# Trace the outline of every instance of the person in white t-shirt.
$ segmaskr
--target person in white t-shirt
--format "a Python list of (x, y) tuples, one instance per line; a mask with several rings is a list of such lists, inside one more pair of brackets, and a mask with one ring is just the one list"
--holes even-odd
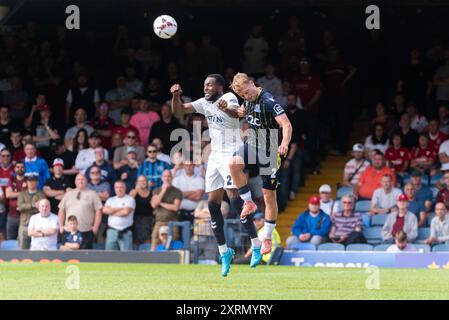
[(114, 189), (116, 196), (112, 197), (107, 200), (103, 209), (103, 214), (108, 215), (108, 226), (105, 249), (108, 250), (115, 250), (126, 251), (133, 250), (133, 242), (132, 229), (134, 212), (136, 205), (134, 198), (126, 194), (126, 183), (120, 180), (115, 182)]
[(418, 252), (418, 251), (414, 246), (407, 243), (407, 234), (403, 231), (401, 230), (396, 233), (395, 238), (395, 244), (388, 247), (386, 251), (389, 252), (393, 253), (404, 252)]
[(320, 186), (319, 190), (320, 200), (320, 209), (324, 212), (329, 215), (331, 215), (335, 212), (340, 212), (340, 208), (338, 204), (338, 202), (334, 201), (331, 197), (332, 190), (330, 186), (327, 184), (323, 184), (325, 185)]
[(442, 171), (446, 171), (449, 170), (449, 140), (447, 140), (441, 144), (438, 152), (439, 154), (439, 159), (441, 163), (441, 169)]
[(31, 237), (31, 245), (30, 250), (57, 250), (57, 239), (59, 228), (59, 221), (58, 216), (50, 212), (50, 203), (47, 199), (43, 199), (39, 201), (38, 206), (39, 213), (31, 216), (28, 226), (28, 236)]
[[(80, 150), (76, 158), (75, 163), (76, 168), (80, 173), (84, 174), (87, 168), (89, 168), (96, 160), (95, 149), (100, 146), (101, 139), (97, 131), (90, 134), (88, 141), (90, 148)], [(104, 160), (108, 162), (109, 156), (108, 149), (104, 148)]]
[(387, 214), (393, 211), (397, 211), (396, 202), (397, 198), (402, 194), (402, 191), (394, 186), (393, 183), (392, 176), (386, 173), (381, 179), (381, 183), (382, 187), (375, 190), (372, 197), (370, 215), (381, 214)]
[(204, 179), (201, 176), (195, 175), (194, 169), (195, 167), (194, 163), (191, 160), (187, 159), (183, 161), (183, 173), (177, 176), (173, 180), (173, 186), (179, 189), (183, 194), (183, 198), (181, 202), (180, 209), (180, 220), (185, 221), (185, 220), (193, 222), (194, 218), (194, 211), (196, 208), (204, 193), (205, 185)]

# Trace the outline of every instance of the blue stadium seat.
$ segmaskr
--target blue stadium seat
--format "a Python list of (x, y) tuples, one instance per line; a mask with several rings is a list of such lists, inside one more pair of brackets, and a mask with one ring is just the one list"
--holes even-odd
[[(423, 174), (421, 180), (423, 185), (425, 186), (429, 186), (429, 176), (427, 174)], [(411, 176), (409, 176), (403, 179), (403, 183), (404, 185), (410, 182), (411, 180)]]
[(371, 217), (371, 226), (382, 226), (384, 225), (387, 218), (387, 214), (377, 214), (372, 216)]
[(351, 187), (343, 186), (337, 190), (337, 199), (341, 199), (344, 195), (352, 194), (353, 193), (353, 189)]
[(371, 203), (371, 201), (369, 200), (360, 200), (362, 201), (357, 201), (355, 207), (355, 211), (358, 212), (366, 212), (370, 211)]
[(432, 247), (432, 252), (449, 252), (449, 244), (439, 244)]
[(138, 251), (150, 251), (151, 247), (151, 244), (149, 243), (142, 243), (144, 244), (140, 244), (138, 248)]
[(341, 244), (337, 243), (323, 243), (318, 246), (318, 251), (343, 251), (345, 250), (345, 246)]
[(369, 244), (350, 244), (346, 246), (346, 251), (373, 251), (373, 246)]
[(16, 240), (4, 240), (6, 241), (1, 242), (0, 246), (0, 250), (8, 251), (19, 250), (20, 250), (19, 246), (18, 245), (18, 241)]
[(425, 244), (412, 244), (412, 246), (413, 246), (419, 251), (423, 251), (421, 252), (427, 253), (431, 252), (431, 247), (429, 245)]
[(368, 243), (374, 245), (380, 244), (382, 241), (382, 237), (381, 232), (382, 228), (380, 227), (369, 227), (371, 228), (366, 228), (363, 232), (363, 234), (365, 237)]
[(298, 242), (289, 247), (289, 249), (301, 251), (305, 251), (307, 250), (312, 251), (316, 251), (316, 247), (314, 244), (308, 243), (304, 243)]
[(93, 243), (93, 247), (91, 247), (95, 250), (105, 250), (105, 243)]
[(374, 251), (385, 251), (393, 244), (380, 244), (374, 247)]
[(173, 228), (176, 227), (181, 227), (182, 231), (181, 232), (182, 237), (183, 249), (187, 250), (190, 249), (191, 228), (191, 224), (190, 221), (171, 221), (173, 222), (169, 222), (168, 227), (169, 225), (169, 235), (173, 237)]
[(434, 217), (436, 216), (435, 213), (431, 213), (427, 215), (426, 221), (427, 227), (430, 227), (431, 226), (431, 222)]
[(437, 182), (438, 182), (442, 179), (443, 175), (442, 173), (439, 173), (435, 175), (430, 178), (430, 184), (431, 186), (435, 186)]
[(415, 239), (415, 243), (419, 244), (425, 242), (423, 241), (430, 237), (430, 228), (419, 228), (418, 231), (418, 236), (416, 240)]
[(438, 193), (439, 191), (439, 189), (433, 186), (430, 188), (432, 192), (432, 200), (435, 201)]

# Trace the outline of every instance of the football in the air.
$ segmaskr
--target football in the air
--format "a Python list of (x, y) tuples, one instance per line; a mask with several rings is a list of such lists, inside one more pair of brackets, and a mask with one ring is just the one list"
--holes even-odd
[(153, 24), (153, 29), (156, 35), (161, 38), (164, 39), (168, 39), (172, 37), (176, 34), (177, 30), (177, 24), (176, 20), (172, 17), (168, 15), (161, 15), (156, 18)]

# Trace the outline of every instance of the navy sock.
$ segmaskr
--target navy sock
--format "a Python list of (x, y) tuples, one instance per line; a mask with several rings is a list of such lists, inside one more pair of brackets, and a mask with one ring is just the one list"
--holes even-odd
[(218, 244), (220, 246), (226, 244), (225, 236), (224, 231), (224, 219), (221, 210), (221, 206), (213, 202), (208, 201), (208, 207), (210, 212), (211, 218), (211, 226)]
[(241, 217), (240, 222), (242, 223), (250, 238), (251, 239), (257, 238), (257, 232), (255, 226), (253, 222), (253, 214), (251, 214), (242, 219)]
[(230, 200), (230, 211), (228, 215), (228, 218), (235, 218), (239, 217), (242, 210), (243, 205), (243, 201), (240, 197), (236, 197), (231, 199)]

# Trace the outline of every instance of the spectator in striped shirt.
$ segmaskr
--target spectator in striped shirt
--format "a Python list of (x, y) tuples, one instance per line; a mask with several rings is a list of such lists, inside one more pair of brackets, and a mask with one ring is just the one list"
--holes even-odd
[(358, 143), (353, 146), (352, 154), (354, 158), (347, 162), (344, 169), (344, 173), (343, 184), (344, 186), (353, 187), (357, 185), (359, 181), (361, 174), (371, 165), (364, 157), (364, 145)]
[(158, 188), (162, 186), (162, 174), (164, 170), (171, 170), (171, 166), (169, 163), (157, 159), (158, 149), (154, 144), (150, 144), (147, 148), (147, 159), (139, 166), (137, 176), (144, 175), (147, 179), (149, 183), (149, 187), (150, 191)]
[(435, 212), (436, 216), (432, 219), (431, 224), (430, 231), (430, 237), (423, 242), (429, 245), (443, 243), (449, 243), (449, 217), (447, 214), (447, 209), (444, 203), (438, 202), (435, 206)]
[(341, 243), (345, 245), (356, 243), (366, 243), (366, 239), (364, 237), (362, 233), (363, 229), (363, 225), (362, 218), (361, 214), (354, 211), (355, 198), (351, 195), (347, 195), (342, 197), (342, 212), (337, 212), (331, 217), (332, 225), (329, 237), (332, 242)]

